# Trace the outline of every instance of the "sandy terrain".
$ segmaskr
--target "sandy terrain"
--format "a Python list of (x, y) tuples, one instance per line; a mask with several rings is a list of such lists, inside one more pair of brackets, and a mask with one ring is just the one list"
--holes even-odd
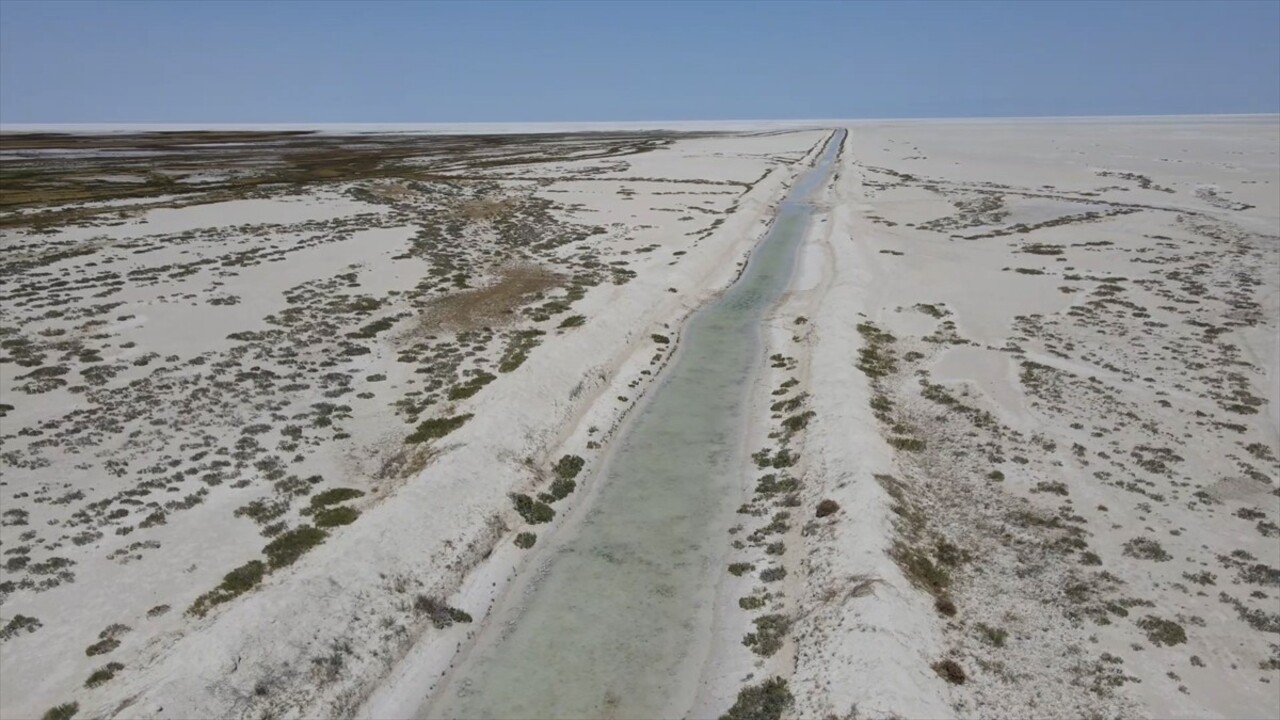
[[(624, 128), (598, 135), (312, 138), (272, 134), (204, 156), (167, 139), (128, 138), (50, 149), (24, 135), (5, 139), (0, 268), (0, 717), (35, 717), (64, 702), (86, 717), (413, 717), (515, 577), (529, 570), (527, 546), (557, 532), (584, 502), (612, 438), (678, 347), (684, 320), (734, 279), (786, 189), (836, 125), (824, 129), (674, 134)], [(706, 670), (691, 716), (740, 718), (771, 697), (785, 717), (1270, 717), (1280, 708), (1280, 123), (1273, 118), (853, 123), (801, 256), (791, 292), (770, 318), (746, 430), (740, 522), (726, 539), (715, 626), (697, 635)]]

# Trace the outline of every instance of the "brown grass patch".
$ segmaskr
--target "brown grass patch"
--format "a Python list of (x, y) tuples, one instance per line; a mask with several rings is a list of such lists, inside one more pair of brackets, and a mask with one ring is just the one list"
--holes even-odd
[(510, 215), (518, 206), (520, 202), (519, 198), (508, 197), (504, 198), (473, 198), (460, 203), (452, 210), (455, 214), (474, 222), (483, 222), (495, 220)]
[(501, 269), (496, 281), (485, 287), (458, 292), (435, 301), (423, 311), (417, 327), (409, 332), (410, 335), (425, 334), (441, 330), (462, 331), (483, 327), (494, 327), (506, 324), (514, 317), (515, 313), (530, 297), (558, 286), (566, 280), (565, 276), (537, 265), (518, 265)]

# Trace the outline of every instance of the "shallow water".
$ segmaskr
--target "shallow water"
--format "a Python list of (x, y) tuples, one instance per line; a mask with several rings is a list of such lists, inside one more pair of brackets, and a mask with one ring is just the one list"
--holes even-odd
[(754, 252), (744, 273), (726, 292), (695, 315), (681, 337), (681, 347), (663, 379), (619, 437), (580, 524), (567, 526), (541, 554), (536, 577), (520, 596), (503, 600), (475, 645), (423, 713), (434, 718), (646, 718), (680, 715), (691, 707), (710, 629), (717, 582), (725, 571), (724, 556), (741, 480), (747, 390), (762, 361), (759, 339), (761, 322), (789, 285), (796, 254), (813, 210), (808, 197), (827, 180), (844, 134), (842, 130), (828, 144), (816, 166), (803, 174), (782, 204), (772, 229)]

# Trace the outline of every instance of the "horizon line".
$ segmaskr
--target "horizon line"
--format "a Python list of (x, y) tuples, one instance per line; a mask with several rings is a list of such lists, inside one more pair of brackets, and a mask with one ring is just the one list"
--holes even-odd
[(59, 130), (86, 132), (123, 132), (142, 129), (166, 131), (214, 129), (303, 130), (309, 129), (321, 132), (336, 129), (384, 129), (401, 128), (407, 131), (440, 131), (474, 128), (490, 128), (517, 134), (522, 127), (531, 129), (561, 127), (588, 129), (592, 127), (638, 129), (678, 129), (674, 126), (690, 126), (765, 125), (805, 127), (884, 122), (1009, 121), (1167, 120), (1172, 119), (1243, 119), (1280, 118), (1280, 112), (1256, 113), (1182, 113), (1095, 115), (1026, 115), (830, 118), (793, 119), (753, 118), (702, 120), (583, 120), (525, 121), (400, 122), (394, 121), (360, 122), (182, 122), (156, 121), (134, 122), (0, 122), (0, 133), (25, 132), (55, 132)]

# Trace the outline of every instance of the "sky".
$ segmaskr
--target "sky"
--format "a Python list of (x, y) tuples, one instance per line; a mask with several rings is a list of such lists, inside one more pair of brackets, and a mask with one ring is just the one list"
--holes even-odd
[(521, 122), (1280, 113), (1280, 0), (1249, 2), (785, 2), (235, 2), (101, 2), (0, 0), (0, 123), (342, 123)]

